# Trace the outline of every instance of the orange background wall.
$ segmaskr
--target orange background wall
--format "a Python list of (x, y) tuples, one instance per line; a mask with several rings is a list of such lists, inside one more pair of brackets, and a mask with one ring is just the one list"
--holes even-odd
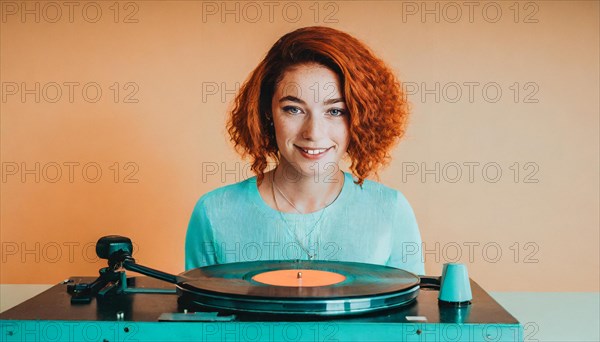
[(94, 243), (102, 235), (119, 234), (132, 238), (137, 248), (134, 255), (140, 263), (175, 273), (183, 271), (185, 229), (195, 201), (206, 191), (253, 176), (229, 145), (224, 126), (226, 110), (235, 90), (279, 36), (301, 26), (325, 25), (344, 30), (363, 40), (396, 70), (408, 91), (413, 112), (406, 138), (393, 152), (393, 163), (380, 173), (380, 181), (404, 192), (416, 212), (425, 245), (427, 274), (439, 274), (444, 261), (467, 262), (471, 276), (490, 291), (598, 291), (599, 282), (599, 5), (598, 1), (478, 2), (459, 2), (343, 1), (270, 3), (166, 1), (96, 2), (26, 2), (2, 1), (0, 34), (1, 108), (1, 283), (54, 283), (73, 275), (94, 275), (105, 263), (95, 258)]

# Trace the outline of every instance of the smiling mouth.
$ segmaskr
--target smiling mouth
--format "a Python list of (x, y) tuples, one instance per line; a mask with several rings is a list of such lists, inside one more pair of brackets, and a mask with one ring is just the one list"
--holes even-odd
[(305, 148), (295, 145), (296, 147), (305, 153), (311, 155), (319, 155), (324, 153), (333, 147), (325, 148)]

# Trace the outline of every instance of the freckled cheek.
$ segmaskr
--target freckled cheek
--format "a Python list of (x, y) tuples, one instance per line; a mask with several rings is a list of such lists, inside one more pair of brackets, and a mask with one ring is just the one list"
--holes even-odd
[(275, 131), (276, 137), (278, 142), (285, 144), (294, 139), (298, 133), (296, 129), (287, 125), (281, 124), (275, 124)]
[(332, 137), (335, 137), (335, 140), (339, 147), (344, 150), (348, 147), (350, 139), (350, 135), (349, 130), (347, 127), (340, 128), (342, 127), (336, 127), (335, 133), (333, 133)]

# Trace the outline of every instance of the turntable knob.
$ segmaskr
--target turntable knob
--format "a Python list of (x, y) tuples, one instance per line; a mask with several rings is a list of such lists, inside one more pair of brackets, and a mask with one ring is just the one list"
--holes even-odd
[(466, 265), (459, 263), (444, 263), (441, 279), (440, 292), (438, 297), (440, 304), (445, 304), (455, 306), (465, 306), (471, 304), (472, 294)]

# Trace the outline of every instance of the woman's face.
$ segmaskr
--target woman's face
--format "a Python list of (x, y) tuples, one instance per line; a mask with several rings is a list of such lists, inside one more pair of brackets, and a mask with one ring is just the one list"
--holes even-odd
[(349, 118), (347, 108), (340, 87), (339, 79), (335, 73), (322, 65), (314, 64), (303, 64), (291, 67), (284, 74), (281, 80), (277, 85), (272, 100), (272, 111), (277, 143), (281, 158), (281, 163), (287, 175), (293, 177), (315, 177), (315, 181), (323, 181), (337, 170), (339, 162), (347, 150), (349, 142)]

